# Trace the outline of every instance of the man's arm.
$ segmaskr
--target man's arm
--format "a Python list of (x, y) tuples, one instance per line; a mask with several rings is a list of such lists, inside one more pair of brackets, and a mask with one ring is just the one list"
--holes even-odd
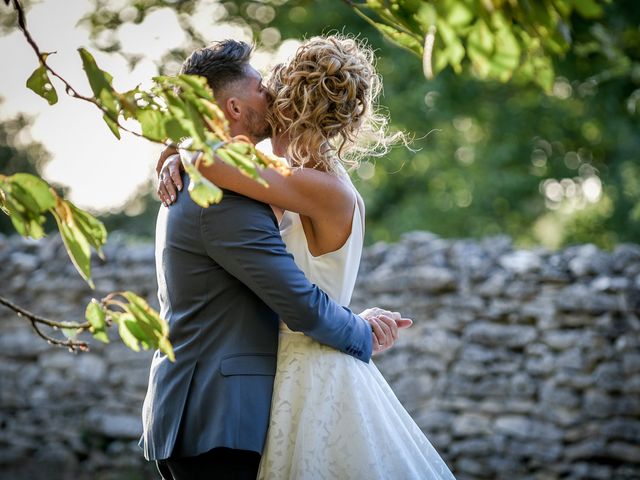
[(226, 190), (222, 202), (202, 211), (201, 226), (208, 254), (226, 270), (249, 288), (277, 313), (284, 322), (294, 331), (300, 331), (322, 343), (349, 354), (368, 363), (372, 353), (372, 328), (366, 321), (331, 300), (326, 293), (310, 283), (295, 263), (292, 256), (288, 253), (280, 236), (275, 218), (268, 206)]

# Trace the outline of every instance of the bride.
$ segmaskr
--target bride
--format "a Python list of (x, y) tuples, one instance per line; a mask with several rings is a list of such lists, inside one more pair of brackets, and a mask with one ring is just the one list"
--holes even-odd
[[(200, 169), (205, 176), (219, 186), (272, 205), (280, 223), (281, 236), (297, 264), (312, 283), (316, 284), (338, 303), (348, 306), (354, 288), (363, 244), (365, 211), (363, 202), (342, 164), (354, 165), (360, 156), (383, 153), (397, 138), (386, 134), (386, 118), (376, 112), (374, 103), (381, 89), (379, 78), (374, 68), (372, 50), (354, 39), (333, 35), (311, 38), (299, 48), (289, 63), (275, 68), (270, 81), (274, 99), (271, 115), (274, 153), (287, 159), (293, 168), (293, 174), (285, 178), (268, 169), (262, 173), (270, 188), (263, 187), (221, 161)], [(289, 329), (281, 322), (275, 381), (269, 428), (258, 477), (264, 479), (454, 479), (450, 470), (401, 404), (373, 362), (366, 364)], [(165, 163), (162, 173), (178, 169), (179, 161), (174, 155)], [(160, 192), (165, 203), (173, 202), (164, 188), (174, 191), (174, 183), (163, 185), (161, 181)]]

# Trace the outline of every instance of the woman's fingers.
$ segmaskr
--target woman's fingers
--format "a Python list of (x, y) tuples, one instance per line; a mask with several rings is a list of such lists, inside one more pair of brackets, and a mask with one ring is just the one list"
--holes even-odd
[(159, 175), (160, 179), (158, 189), (158, 193), (166, 207), (175, 202), (177, 195), (177, 191), (182, 189), (182, 182), (180, 176), (180, 160), (179, 155), (175, 154), (167, 158), (167, 159), (161, 169)]
[(166, 191), (169, 198), (169, 203), (171, 204), (175, 201), (177, 193), (174, 182), (169, 174), (163, 174), (161, 180), (164, 186)]
[(180, 157), (176, 155), (175, 160), (170, 160), (168, 165), (169, 169), (170, 179), (176, 187), (178, 191), (181, 191), (183, 186), (180, 171)]
[(170, 200), (170, 198), (163, 182), (160, 178), (158, 182), (157, 193), (160, 199), (164, 206), (169, 206), (168, 200)]
[(392, 345), (398, 338), (398, 327), (394, 319), (384, 314), (382, 314), (377, 317), (381, 323), (386, 334), (388, 338), (392, 339)]
[(397, 325), (399, 329), (402, 329), (410, 327), (413, 323), (413, 320), (408, 318), (401, 318), (398, 320), (396, 320)]
[(377, 351), (381, 351), (386, 347), (387, 341), (385, 333), (382, 327), (375, 316), (368, 319), (371, 326), (374, 336), (374, 348)]
[(403, 318), (399, 312), (393, 312), (376, 307), (372, 307), (362, 312), (360, 316), (369, 322), (371, 326), (374, 344), (373, 351), (377, 353), (385, 350), (391, 347), (399, 337), (399, 329), (409, 328), (413, 322), (410, 318)]

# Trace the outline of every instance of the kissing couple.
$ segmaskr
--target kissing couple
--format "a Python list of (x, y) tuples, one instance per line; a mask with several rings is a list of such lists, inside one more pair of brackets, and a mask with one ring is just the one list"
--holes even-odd
[(271, 135), (274, 153), (288, 160), (293, 174), (284, 177), (271, 168), (260, 171), (268, 189), (219, 160), (199, 170), (225, 192), (221, 202), (202, 209), (181, 191), (190, 181), (181, 170), (182, 161), (196, 161), (191, 152), (166, 148), (158, 161), (160, 206), (156, 230), (156, 265), (161, 315), (168, 320), (176, 362), (156, 350), (151, 365), (148, 390), (143, 407), (143, 435), (140, 442), (147, 460), (155, 460), (163, 479), (453, 479), (449, 469), (394, 394), (371, 360), (372, 354), (390, 348), (410, 321), (397, 313), (371, 307), (357, 316), (348, 309), (355, 283), (364, 240), (364, 206), (343, 165), (354, 161), (350, 154), (369, 155), (382, 151), (397, 138), (386, 133), (386, 118), (377, 112), (375, 102), (381, 87), (371, 48), (351, 38), (336, 35), (307, 39), (288, 62), (273, 69), (267, 88), (250, 62), (251, 47), (243, 42), (226, 40), (192, 52), (180, 71), (205, 77), (229, 123), (231, 136), (245, 135), (255, 143)]

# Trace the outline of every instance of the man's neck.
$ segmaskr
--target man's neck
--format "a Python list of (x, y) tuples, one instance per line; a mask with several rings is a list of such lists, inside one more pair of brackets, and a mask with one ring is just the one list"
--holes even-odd
[(253, 144), (257, 144), (256, 138), (255, 138), (250, 134), (240, 125), (234, 122), (232, 125), (230, 122), (230, 133), (232, 137), (235, 137), (241, 135), (247, 137)]

